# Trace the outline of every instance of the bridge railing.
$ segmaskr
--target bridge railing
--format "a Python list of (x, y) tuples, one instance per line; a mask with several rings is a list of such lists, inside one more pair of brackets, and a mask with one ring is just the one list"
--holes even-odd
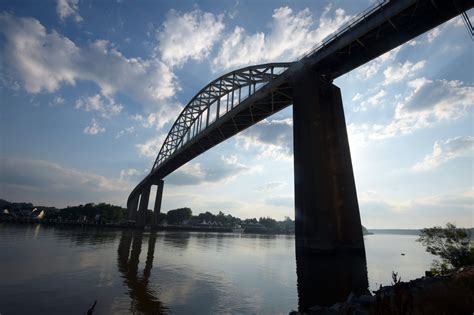
[(371, 14), (379, 9), (384, 6), (392, 0), (379, 0), (370, 6), (366, 9), (355, 16), (345, 23), (340, 26), (337, 30), (326, 37), (319, 43), (315, 45), (312, 49), (300, 56), (297, 60), (301, 60), (315, 53), (323, 48), (346, 32), (350, 31), (353, 26), (357, 24)]

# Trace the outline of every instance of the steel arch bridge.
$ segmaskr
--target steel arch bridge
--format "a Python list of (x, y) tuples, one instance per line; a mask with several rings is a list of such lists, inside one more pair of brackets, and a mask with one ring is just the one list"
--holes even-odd
[[(150, 174), (133, 190), (128, 199), (127, 205), (132, 206), (142, 188), (150, 182), (155, 183), (198, 155), (232, 136), (291, 104), (292, 100), (290, 87), (287, 83), (287, 70), (295, 63), (270, 63), (259, 65), (251, 66), (232, 71), (219, 77), (208, 84), (198, 92), (184, 108), (174, 123), (164, 142), (154, 163)], [(279, 81), (283, 84), (275, 85)], [(269, 81), (274, 84), (268, 86)]]
[[(129, 219), (144, 227), (151, 185), (157, 185), (158, 189), (154, 207), (155, 213), (153, 225), (156, 225), (161, 205), (163, 178), (184, 164), (205, 151), (289, 105), (293, 104), (293, 114), (295, 174), (295, 222), (297, 241), (304, 236), (317, 247), (326, 248), (351, 246), (363, 249), (363, 243), (358, 206), (341, 97), (339, 89), (332, 84), (332, 80), (352, 70), (468, 10), (474, 6), (474, 0), (383, 0), (361, 13), (296, 62), (274, 63), (250, 66), (227, 73), (212, 81), (198, 92), (185, 107), (176, 120), (165, 140), (149, 174), (133, 189), (127, 201)], [(318, 243), (327, 233), (334, 233), (321, 226), (317, 232), (312, 228), (325, 220), (340, 228), (322, 245)], [(337, 219), (329, 216), (329, 212), (320, 207), (326, 207), (337, 213)], [(306, 187), (314, 187), (314, 191), (307, 190)]]
[[(208, 84), (195, 95), (182, 111), (173, 125), (162, 146), (152, 168), (152, 172), (167, 160), (179, 149), (183, 147), (213, 123), (218, 123), (218, 120), (238, 106), (246, 99), (256, 92), (260, 87), (278, 77), (281, 73), (289, 68), (292, 63), (268, 63), (270, 64), (255, 65), (236, 70), (221, 76)], [(259, 110), (268, 111), (260, 104), (254, 104), (249, 107), (250, 111), (244, 122), (232, 120), (233, 127), (238, 130), (240, 126), (249, 127), (248, 123), (256, 123), (259, 119)], [(281, 96), (285, 97), (285, 104), (288, 96), (285, 92), (280, 89), (275, 89), (272, 93), (277, 95), (272, 95), (272, 109), (275, 108), (275, 103), (281, 102)]]

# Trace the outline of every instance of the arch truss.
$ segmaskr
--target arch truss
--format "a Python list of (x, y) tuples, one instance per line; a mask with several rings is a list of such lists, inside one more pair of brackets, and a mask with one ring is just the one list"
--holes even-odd
[(180, 114), (172, 127), (163, 144), (155, 161), (151, 173), (166, 161), (180, 148), (220, 119), (263, 86), (277, 77), (290, 67), (294, 63), (269, 63), (247, 67), (227, 73), (211, 82), (198, 92), (186, 106)]

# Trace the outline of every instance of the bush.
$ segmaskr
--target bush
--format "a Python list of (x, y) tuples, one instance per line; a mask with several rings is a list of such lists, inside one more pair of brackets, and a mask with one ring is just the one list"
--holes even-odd
[(470, 240), (470, 233), (467, 229), (458, 228), (453, 224), (447, 223), (445, 228), (441, 227), (426, 228), (421, 230), (421, 234), (417, 241), (421, 242), (426, 247), (426, 251), (441, 258), (441, 261), (434, 260), (431, 272), (437, 274), (445, 274), (451, 269), (474, 264), (474, 251), (471, 247)]

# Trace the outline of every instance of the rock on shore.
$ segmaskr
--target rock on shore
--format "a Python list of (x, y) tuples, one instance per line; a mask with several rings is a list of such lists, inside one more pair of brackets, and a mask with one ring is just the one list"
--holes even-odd
[(444, 314), (448, 315), (463, 314), (474, 314), (474, 266), (467, 266), (459, 269), (445, 276), (425, 277), (406, 282), (400, 282), (394, 285), (382, 287), (372, 295), (364, 295), (356, 297), (351, 294), (345, 302), (335, 304), (330, 307), (313, 306), (306, 312), (299, 312), (293, 311), (289, 315), (310, 314), (378, 314)]

